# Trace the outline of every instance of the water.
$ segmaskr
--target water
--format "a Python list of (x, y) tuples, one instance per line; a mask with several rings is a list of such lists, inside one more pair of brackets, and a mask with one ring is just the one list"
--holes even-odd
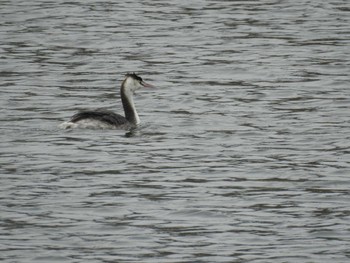
[[(302, 0), (222, 1), (22, 1), (0, 2), (0, 83), (1, 87), (0, 230), (0, 262), (312, 262), (350, 262), (350, 182), (350, 119), (349, 114), (350, 4), (347, 0), (311, 1)], [(56, 127), (80, 109), (103, 107), (122, 113), (118, 90), (124, 74), (133, 70), (158, 88), (139, 91), (135, 100), (143, 125), (135, 131), (98, 130), (62, 130)]]

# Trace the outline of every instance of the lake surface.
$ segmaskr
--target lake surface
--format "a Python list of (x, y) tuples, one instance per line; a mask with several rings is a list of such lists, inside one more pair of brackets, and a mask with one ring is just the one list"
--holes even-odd
[[(160, 262), (253, 262), (350, 262), (350, 256), (350, 1), (343, 0), (181, 1), (90, 1), (33, 1), (0, 1), (0, 246), (0, 262)], [(135, 71), (157, 88), (140, 90), (134, 99), (143, 125), (132, 131), (108, 130), (62, 130), (57, 126), (80, 109), (101, 107), (123, 113), (119, 97), (119, 87), (125, 73)]]

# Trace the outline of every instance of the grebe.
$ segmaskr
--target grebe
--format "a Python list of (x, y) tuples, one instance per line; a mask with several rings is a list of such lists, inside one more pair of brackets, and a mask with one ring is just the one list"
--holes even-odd
[(70, 120), (61, 124), (60, 127), (65, 129), (74, 128), (92, 128), (109, 129), (114, 128), (125, 129), (135, 127), (140, 123), (140, 119), (136, 110), (133, 99), (133, 96), (136, 90), (140, 89), (142, 87), (153, 87), (153, 85), (144, 82), (142, 78), (134, 73), (127, 73), (120, 89), (120, 94), (125, 114), (125, 117), (123, 116), (107, 110), (103, 110), (99, 109), (95, 110), (87, 110), (79, 112), (72, 116)]

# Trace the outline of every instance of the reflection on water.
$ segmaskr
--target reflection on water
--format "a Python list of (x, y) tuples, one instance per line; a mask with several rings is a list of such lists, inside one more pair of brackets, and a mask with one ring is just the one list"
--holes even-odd
[[(265, 1), (198, 1), (194, 2), (134, 1), (121, 2), (105, 1), (25, 1), (2, 1), (0, 12), (1, 146), (0, 159), (1, 237), (0, 258), (2, 262), (246, 262), (349, 262), (349, 186), (350, 120), (348, 112), (349, 102), (349, 5), (347, 1)], [(135, 71), (156, 85), (157, 89), (139, 91), (134, 100), (143, 123), (138, 129), (130, 131), (102, 130), (60, 130), (56, 126), (81, 108), (106, 108), (122, 113), (118, 90), (124, 73)]]

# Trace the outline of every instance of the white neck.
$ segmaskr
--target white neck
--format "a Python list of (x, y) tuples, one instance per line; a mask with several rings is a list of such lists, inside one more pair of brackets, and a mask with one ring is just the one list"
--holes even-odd
[(125, 114), (126, 119), (130, 122), (135, 123), (133, 124), (138, 124), (140, 123), (140, 119), (136, 110), (133, 98), (133, 91), (131, 91), (127, 85), (130, 84), (127, 79), (123, 84), (121, 88), (121, 96)]
[(131, 110), (133, 111), (135, 120), (137, 125), (138, 124), (140, 123), (140, 119), (135, 106), (133, 98), (133, 93), (129, 90), (128, 89), (125, 93), (126, 97), (130, 104)]

